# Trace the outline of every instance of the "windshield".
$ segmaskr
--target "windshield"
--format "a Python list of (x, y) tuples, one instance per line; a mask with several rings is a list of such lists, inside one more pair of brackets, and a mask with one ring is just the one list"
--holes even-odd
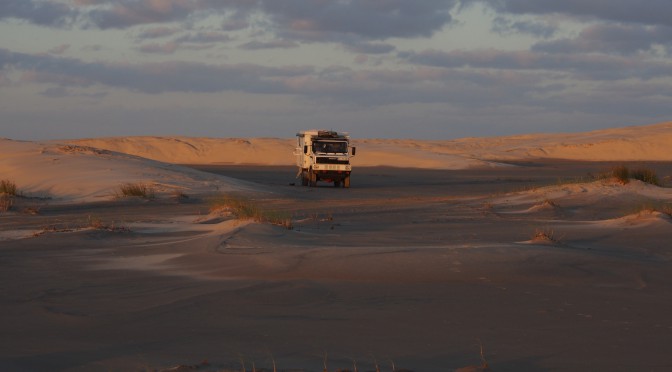
[(314, 141), (313, 144), (313, 153), (347, 153), (348, 149), (348, 145), (347, 142), (339, 141)]

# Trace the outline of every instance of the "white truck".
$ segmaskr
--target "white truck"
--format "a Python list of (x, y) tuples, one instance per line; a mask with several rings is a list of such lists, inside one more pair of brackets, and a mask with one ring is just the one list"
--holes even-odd
[(356, 148), (350, 146), (350, 138), (348, 133), (317, 129), (297, 132), (297, 146), (294, 153), (299, 171), (296, 178), (301, 177), (303, 186), (316, 187), (318, 181), (333, 183), (334, 187), (350, 187), (351, 164), (349, 159), (356, 154)]

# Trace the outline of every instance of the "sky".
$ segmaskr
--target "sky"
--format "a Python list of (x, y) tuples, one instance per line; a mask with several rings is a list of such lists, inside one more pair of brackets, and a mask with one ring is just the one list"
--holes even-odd
[(31, 140), (118, 136), (293, 137), (298, 130), (317, 128), (347, 131), (355, 138), (395, 138), (442, 139), (593, 130), (670, 121), (672, 100), (672, 0), (348, 0), (0, 0), (0, 137)]

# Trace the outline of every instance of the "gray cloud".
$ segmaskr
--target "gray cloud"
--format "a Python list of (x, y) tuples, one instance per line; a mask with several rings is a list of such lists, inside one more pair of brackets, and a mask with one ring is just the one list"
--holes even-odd
[(300, 46), (298, 43), (288, 40), (273, 40), (264, 42), (260, 41), (253, 41), (245, 43), (239, 46), (239, 48), (249, 50), (275, 49), (281, 49), (296, 48)]
[(217, 43), (228, 42), (234, 39), (231, 36), (225, 33), (210, 31), (200, 31), (202, 32), (189, 33), (185, 35), (178, 37), (174, 41), (178, 43)]
[(672, 76), (672, 64), (660, 61), (640, 59), (634, 60), (625, 57), (600, 54), (575, 54), (549, 53), (541, 51), (505, 51), (490, 49), (470, 51), (459, 50), (447, 52), (434, 50), (427, 50), (420, 52), (405, 52), (399, 53), (399, 57), (405, 59), (411, 63), (420, 65), (450, 68), (471, 67), (476, 68), (518, 70), (545, 70), (557, 73), (572, 73), (576, 77), (598, 80), (613, 79), (625, 79), (632, 78), (647, 79)]
[[(339, 41), (344, 38), (360, 38), (366, 40), (382, 40), (393, 37), (428, 37), (453, 21), (450, 12), (460, 0), (425, 0), (421, 2), (412, 2), (405, 0), (349, 1), (260, 0), (77, 0), (70, 4), (51, 0), (6, 0), (0, 4), (0, 18), (12, 17), (26, 19), (39, 24), (56, 26), (64, 23), (66, 19), (77, 18), (81, 23), (103, 29), (128, 27), (177, 21), (187, 21), (217, 13), (226, 19), (222, 24), (223, 30), (239, 30), (249, 25), (248, 16), (260, 12), (264, 13), (279, 36), (318, 41)], [(147, 33), (144, 37), (150, 37), (152, 33)]]
[(351, 50), (352, 52), (366, 54), (384, 54), (389, 53), (395, 50), (396, 48), (394, 45), (385, 43), (371, 43), (363, 42), (361, 43), (356, 43), (351, 45), (347, 45), (347, 49)]
[(198, 3), (193, 1), (179, 1), (175, 0), (153, 1), (117, 0), (119, 1), (97, 1), (98, 4), (105, 4), (109, 6), (102, 8), (96, 7), (82, 11), (88, 22), (102, 29), (115, 28), (124, 28), (136, 25), (149, 24), (183, 20), (198, 9)]
[(573, 16), (612, 21), (656, 25), (663, 25), (672, 26), (672, 18), (668, 16), (672, 13), (672, 3), (668, 0), (648, 0), (644, 2), (636, 0), (564, 0), (560, 1), (556, 0), (462, 0), (463, 3), (482, 3), (490, 6), (499, 11), (514, 14), (548, 14), (559, 13)]
[(142, 44), (137, 50), (143, 53), (158, 54), (172, 54), (176, 52), (179, 47), (179, 44), (175, 42), (170, 41), (163, 43), (156, 43)]
[(11, 52), (5, 49), (0, 49), (0, 65), (4, 68), (12, 67), (26, 72), (22, 80), (39, 83), (51, 83), (63, 86), (88, 86), (99, 84), (152, 94), (167, 92), (208, 92), (237, 91), (255, 93), (287, 93), (291, 90), (286, 83), (287, 79), (312, 73), (313, 69), (309, 67), (292, 67), (274, 68), (248, 64), (232, 65), (209, 65), (201, 63), (173, 62), (134, 64), (93, 63), (67, 58), (61, 58), (45, 55), (35, 55)]
[(65, 4), (51, 1), (21, 0), (4, 0), (0, 2), (0, 20), (7, 18), (14, 18), (26, 20), (39, 25), (50, 26), (64, 26), (72, 22), (76, 16), (76, 12)]
[(174, 35), (181, 30), (175, 27), (170, 27), (160, 26), (158, 27), (154, 27), (146, 29), (141, 31), (137, 34), (137, 38), (142, 40), (147, 39), (161, 38)]
[(513, 20), (509, 18), (500, 16), (495, 18), (492, 27), (493, 31), (502, 34), (521, 33), (544, 38), (548, 38), (554, 35), (557, 30), (557, 26), (549, 24), (544, 22), (530, 21)]
[(586, 28), (574, 39), (563, 39), (541, 42), (534, 45), (532, 50), (554, 53), (583, 53), (596, 52), (621, 54), (626, 55), (649, 51), (656, 45), (661, 45), (669, 48), (672, 44), (672, 28), (665, 26), (648, 26), (636, 24), (616, 24), (612, 23), (593, 25)]
[(308, 2), (301, 0), (264, 0), (262, 4), (263, 9), (274, 22), (280, 34), (307, 40), (332, 40), (346, 35), (375, 40), (382, 40), (392, 37), (411, 37), (430, 36), (453, 20), (449, 12), (459, 0), (428, 0), (420, 2), (411, 2), (404, 0), (350, 1), (314, 1)]
[(64, 53), (70, 48), (70, 44), (62, 44), (60, 45), (55, 47), (48, 50), (48, 53), (55, 54), (59, 55)]

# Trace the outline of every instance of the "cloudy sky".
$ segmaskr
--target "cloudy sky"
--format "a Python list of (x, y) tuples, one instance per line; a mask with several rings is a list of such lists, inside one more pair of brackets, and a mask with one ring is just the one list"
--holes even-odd
[(356, 137), (441, 139), (540, 132), (567, 132), (663, 122), (672, 119), (672, 0), (334, 0), (0, 0), (0, 137), (38, 139), (138, 135), (175, 135), (229, 137), (292, 137), (296, 130), (314, 128), (348, 130)]

